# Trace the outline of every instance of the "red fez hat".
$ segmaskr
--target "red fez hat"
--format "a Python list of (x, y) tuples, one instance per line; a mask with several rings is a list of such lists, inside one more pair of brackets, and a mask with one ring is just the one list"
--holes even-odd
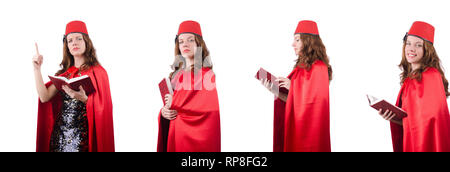
[(82, 33), (88, 35), (87, 28), (86, 29), (86, 24), (84, 22), (80, 21), (73, 21), (69, 22), (66, 26), (66, 30), (65, 35), (66, 36), (71, 33)]
[(177, 36), (178, 36), (183, 33), (191, 33), (195, 34), (199, 36), (202, 36), (201, 28), (199, 23), (195, 21), (187, 20), (189, 21), (185, 21), (180, 24)]
[[(418, 37), (433, 44), (434, 40), (434, 34), (435, 28), (431, 25), (425, 22), (419, 21), (415, 21), (417, 22), (414, 22), (409, 31), (407, 34), (408, 35), (410, 35)], [(406, 36), (405, 36), (404, 40), (406, 40)]]
[(316, 22), (308, 20), (304, 20), (299, 22), (294, 34), (304, 34), (319, 35), (318, 28)]

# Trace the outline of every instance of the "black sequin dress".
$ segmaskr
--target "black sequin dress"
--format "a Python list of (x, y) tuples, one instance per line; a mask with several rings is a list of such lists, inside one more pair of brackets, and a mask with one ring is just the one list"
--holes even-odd
[(61, 111), (56, 119), (50, 141), (50, 152), (87, 152), (89, 148), (88, 133), (88, 122), (86, 114), (86, 107), (85, 103), (72, 98), (64, 92), (62, 91), (58, 93), (63, 95), (63, 102)]

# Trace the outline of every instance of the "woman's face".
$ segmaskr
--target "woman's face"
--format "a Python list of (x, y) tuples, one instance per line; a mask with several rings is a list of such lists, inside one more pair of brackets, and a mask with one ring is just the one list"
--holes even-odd
[(186, 58), (193, 59), (194, 55), (195, 51), (196, 53), (197, 45), (195, 39), (195, 35), (190, 33), (183, 33), (185, 34), (180, 34), (178, 38), (179, 47), (178, 47), (180, 51), (182, 56)]
[(68, 34), (66, 38), (67, 38), (67, 42), (70, 53), (75, 57), (76, 56), (81, 56), (84, 54), (86, 47), (85, 42), (81, 33), (71, 33), (69, 34)]
[(295, 34), (294, 36), (294, 40), (292, 44), (292, 46), (294, 49), (296, 55), (298, 56), (300, 53), (302, 46), (302, 42), (300, 38), (300, 34)]
[(420, 59), (423, 57), (424, 53), (424, 40), (415, 36), (408, 36), (406, 42), (406, 43), (404, 51), (405, 51), (404, 53), (408, 62), (408, 63), (415, 64), (419, 63)]

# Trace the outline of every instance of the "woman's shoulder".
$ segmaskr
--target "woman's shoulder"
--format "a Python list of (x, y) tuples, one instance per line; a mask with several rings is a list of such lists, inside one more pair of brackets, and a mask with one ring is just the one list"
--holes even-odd
[(328, 68), (326, 64), (322, 61), (320, 60), (316, 60), (311, 66), (311, 71), (316, 71), (320, 70), (321, 71), (327, 71), (328, 73)]
[(96, 65), (92, 66), (91, 65), (91, 69), (95, 71), (96, 72), (105, 72), (106, 74), (106, 70), (99, 64)]
[(440, 74), (439, 70), (433, 67), (430, 67), (426, 68), (424, 72), (422, 74), (422, 78), (441, 78), (441, 74)]
[(202, 67), (202, 72), (206, 72), (211, 71), (212, 72), (213, 71), (212, 68), (208, 67)]
[(104, 76), (107, 76), (107, 72), (100, 64), (96, 64), (98, 65), (92, 66), (90, 67), (91, 71), (97, 76), (98, 75)]
[[(319, 68), (323, 67), (327, 68), (327, 66), (323, 61), (319, 60), (315, 60), (310, 66), (310, 68)], [(298, 65), (293, 69), (296, 70), (294, 69), (299, 69), (306, 68), (306, 65), (304, 64), (300, 64)]]
[[(442, 78), (440, 73), (437, 68), (431, 67), (427, 67), (421, 74), (420, 80), (419, 78), (414, 78), (409, 77), (405, 79), (404, 84), (407, 83), (416, 85), (442, 85)], [(410, 81), (412, 82), (409, 82)]]
[(205, 74), (209, 74), (210, 75), (211, 74), (215, 75), (215, 74), (212, 68), (207, 67), (203, 67), (202, 69), (202, 73), (203, 77)]
[(316, 66), (327, 67), (327, 65), (321, 60), (315, 60), (317, 61), (313, 62), (312, 66)]
[(423, 73), (424, 74), (440, 74), (440, 72), (438, 71), (439, 70), (433, 67), (428, 67), (428, 69), (427, 67)]

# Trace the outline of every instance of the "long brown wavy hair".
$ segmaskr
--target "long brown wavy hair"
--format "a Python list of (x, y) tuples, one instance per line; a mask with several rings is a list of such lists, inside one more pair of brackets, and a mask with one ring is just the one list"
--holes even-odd
[(312, 64), (317, 60), (320, 60), (327, 65), (328, 71), (329, 81), (333, 80), (332, 79), (332, 68), (330, 64), (329, 65), (329, 60), (327, 55), (326, 53), (326, 49), (319, 35), (304, 34), (300, 34), (300, 38), (303, 44), (299, 55), (295, 65), (294, 68), (297, 67), (305, 68), (308, 70), (310, 69)]
[(424, 41), (423, 51), (424, 51), (423, 57), (419, 60), (420, 66), (419, 68), (413, 71), (412, 72), (412, 67), (410, 63), (408, 63), (405, 52), (406, 43), (406, 39), (405, 39), (403, 44), (402, 53), (402, 59), (399, 65), (398, 65), (402, 71), (400, 75), (401, 80), (400, 84), (403, 84), (405, 80), (409, 77), (412, 79), (416, 79), (420, 82), (422, 78), (422, 74), (427, 68), (432, 67), (436, 69), (440, 72), (442, 78), (443, 84), (445, 91), (446, 97), (450, 96), (450, 94), (448, 91), (448, 86), (449, 84), (442, 69), (442, 67), (440, 63), (440, 60), (435, 49), (433, 45), (427, 41)]
[[(191, 71), (194, 71), (194, 66), (196, 66), (207, 67), (211, 69), (213, 68), (212, 63), (209, 58), (211, 58), (209, 56), (210, 54), (205, 42), (202, 37), (195, 34), (195, 41), (197, 45), (197, 47), (201, 47), (201, 52), (199, 48), (197, 48), (197, 52), (195, 52), (194, 57), (197, 53), (202, 53), (202, 60), (200, 61), (195, 61), (195, 57), (194, 59), (194, 63), (200, 65), (193, 65), (189, 66), (191, 69)], [(184, 58), (181, 56), (181, 52), (179, 48), (179, 44), (178, 39), (176, 39), (175, 44), (175, 59), (173, 64), (172, 65), (173, 72), (170, 73), (169, 77), (171, 78), (184, 66), (183, 61), (179, 58)]]
[[(93, 66), (95, 66), (99, 64), (99, 63), (97, 59), (96, 51), (91, 40), (88, 35), (84, 34), (82, 34), (84, 39), (86, 48), (84, 54), (85, 60), (84, 64), (80, 67), (80, 71), (86, 70)], [(61, 63), (60, 64), (61, 69), (54, 75), (59, 75), (65, 72), (69, 68), (75, 64), (74, 61), (74, 57), (70, 52), (69, 48), (68, 47), (68, 43), (66, 37), (65, 37), (63, 41), (64, 42), (63, 49), (63, 58)]]

